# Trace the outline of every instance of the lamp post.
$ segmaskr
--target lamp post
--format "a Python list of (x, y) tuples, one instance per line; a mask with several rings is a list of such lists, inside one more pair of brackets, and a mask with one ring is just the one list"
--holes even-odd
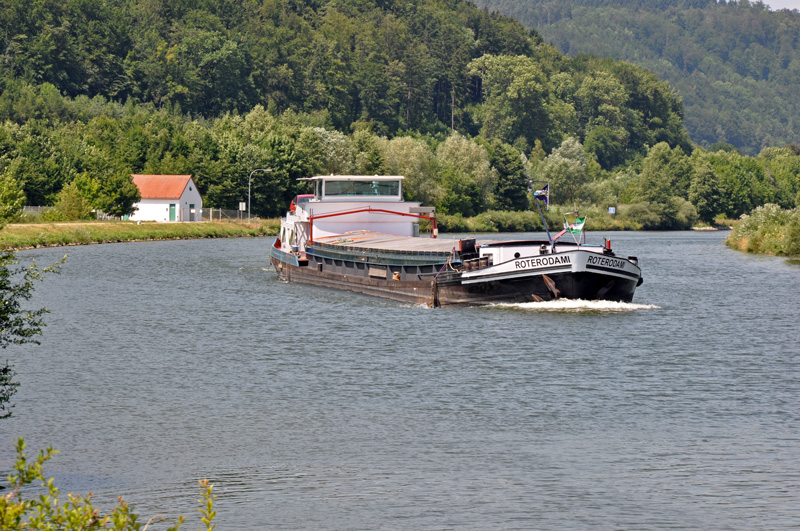
[(251, 188), (252, 176), (257, 172), (270, 172), (273, 170), (270, 168), (264, 168), (262, 169), (254, 169), (250, 174), (248, 180), (248, 223), (250, 222), (251, 214)]

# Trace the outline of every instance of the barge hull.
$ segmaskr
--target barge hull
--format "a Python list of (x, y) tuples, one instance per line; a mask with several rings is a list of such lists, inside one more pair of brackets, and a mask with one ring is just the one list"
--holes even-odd
[(406, 303), (417, 304), (434, 305), (434, 300), (430, 281), (402, 281), (386, 280), (346, 275), (333, 272), (319, 271), (313, 268), (291, 264), (272, 256), (271, 261), (281, 280), (292, 282), (298, 282), (318, 286), (343, 290), (375, 296)]
[(554, 300), (558, 298), (592, 300), (600, 299), (617, 302), (631, 302), (637, 282), (593, 273), (569, 273), (546, 275), (536, 275), (510, 280), (489, 281), (464, 285), (437, 285), (438, 305), (442, 306), (457, 305), (470, 305), (500, 303), (517, 303)]
[(588, 272), (573, 273), (567, 272), (547, 275), (535, 274), (526, 277), (502, 280), (491, 280), (469, 284), (462, 284), (457, 280), (449, 280), (447, 274), (436, 282), (429, 280), (403, 280), (379, 279), (319, 270), (312, 266), (304, 266), (283, 260), (280, 251), (272, 253), (271, 263), (282, 280), (354, 292), (412, 304), (422, 304), (434, 307), (483, 305), (497, 303), (516, 303), (553, 300), (560, 298), (593, 300), (598, 299), (621, 302), (631, 302), (637, 281)]

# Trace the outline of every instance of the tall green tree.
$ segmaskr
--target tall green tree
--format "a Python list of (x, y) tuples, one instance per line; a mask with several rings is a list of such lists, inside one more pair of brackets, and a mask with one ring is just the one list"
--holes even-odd
[[(41, 334), (43, 324), (43, 315), (47, 313), (47, 309), (29, 310), (23, 306), (32, 296), (35, 282), (41, 280), (44, 272), (53, 271), (53, 267), (40, 269), (35, 263), (27, 267), (20, 266), (13, 252), (1, 252), (0, 257), (0, 349), (4, 350), (10, 346), (31, 343), (39, 344), (36, 336)], [(13, 379), (14, 373), (11, 364), (6, 360), (0, 368), (0, 419), (10, 417), (12, 405), (10, 401), (18, 385)]]
[(636, 181), (634, 189), (635, 196), (640, 202), (639, 207), (649, 211), (653, 219), (645, 224), (645, 228), (676, 229), (688, 229), (699, 218), (696, 209), (688, 200), (689, 188), (693, 175), (691, 163), (680, 147), (672, 149), (667, 143), (663, 142), (652, 147), (642, 163), (642, 169)]
[(138, 188), (133, 182), (131, 174), (123, 172), (113, 174), (102, 180), (101, 185), (101, 194), (98, 200), (98, 206), (102, 211), (111, 216), (120, 217), (134, 213), (134, 205), (142, 198)]
[(718, 180), (706, 154), (702, 154), (699, 150), (693, 153), (691, 160), (692, 166), (692, 175), (688, 198), (691, 203), (696, 207), (699, 218), (703, 221), (712, 223), (716, 215), (721, 212), (722, 202)]
[(453, 133), (437, 148), (436, 157), (437, 172), (445, 193), (440, 204), (434, 205), (445, 213), (471, 216), (487, 210), (493, 202), (491, 166), (486, 148), (458, 133)]
[(21, 213), (26, 202), (26, 198), (22, 189), (14, 178), (10, 175), (4, 173), (0, 175), (0, 231), (6, 223), (16, 220)]
[(538, 167), (536, 180), (542, 180), (550, 183), (550, 195), (552, 203), (570, 205), (578, 199), (579, 190), (588, 180), (588, 161), (582, 145), (577, 139), (570, 137), (564, 140), (561, 145), (543, 160)]
[(434, 177), (434, 157), (427, 142), (409, 137), (396, 137), (387, 142), (383, 151), (383, 158), (388, 174), (404, 176), (403, 186), (404, 194), (407, 199), (419, 201), (427, 205), (434, 205), (441, 201), (443, 194), (441, 184)]
[(529, 207), (528, 197), (528, 178), (521, 153), (512, 146), (502, 143), (495, 143), (490, 151), (490, 162), (496, 174), (496, 178), (493, 189), (496, 208), (503, 210), (523, 211)]
[(546, 139), (549, 122), (546, 107), (550, 88), (541, 66), (535, 59), (524, 56), (496, 56), (487, 54), (469, 63), (467, 73), (480, 79), (484, 94), (484, 103), (480, 113), (482, 122), (482, 134), (488, 138), (496, 138), (508, 143), (512, 143), (521, 136), (529, 145), (533, 145), (536, 139)]
[(772, 201), (774, 196), (774, 189), (765, 183), (764, 168), (757, 160), (736, 153), (720, 151), (709, 155), (709, 160), (718, 179), (721, 199), (721, 211), (730, 218), (737, 218), (759, 206)]

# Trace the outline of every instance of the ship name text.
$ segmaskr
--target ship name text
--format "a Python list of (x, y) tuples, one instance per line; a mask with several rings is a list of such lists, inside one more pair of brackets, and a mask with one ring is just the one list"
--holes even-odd
[(607, 267), (611, 267), (615, 268), (624, 269), (625, 265), (624, 261), (620, 259), (614, 259), (606, 257), (600, 256), (589, 256), (587, 261), (589, 264)]
[(543, 256), (541, 257), (517, 260), (514, 263), (516, 269), (525, 269), (558, 265), (567, 265), (571, 264), (569, 256)]

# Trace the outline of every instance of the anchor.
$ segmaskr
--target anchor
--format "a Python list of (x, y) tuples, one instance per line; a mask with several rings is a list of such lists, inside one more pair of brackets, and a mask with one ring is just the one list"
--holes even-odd
[(561, 296), (561, 292), (557, 288), (555, 283), (550, 277), (546, 275), (541, 275), (544, 281), (547, 288), (553, 296), (553, 299), (559, 299)]

